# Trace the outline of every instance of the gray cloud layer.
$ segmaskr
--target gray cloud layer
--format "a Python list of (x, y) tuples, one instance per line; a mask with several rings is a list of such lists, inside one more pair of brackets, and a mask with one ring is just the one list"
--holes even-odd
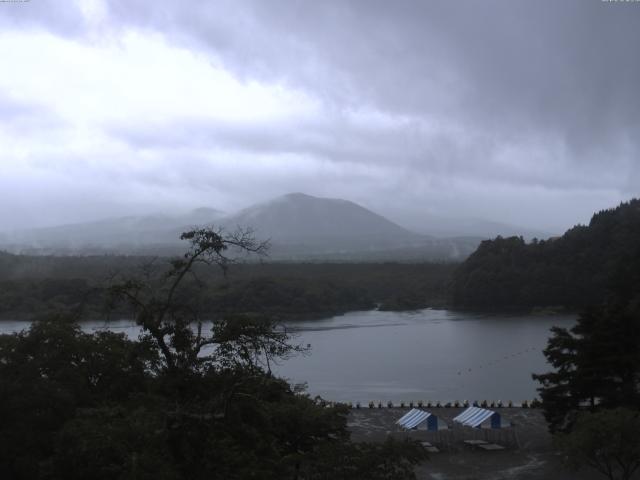
[[(87, 127), (101, 139), (94, 156), (54, 160), (47, 151), (30, 153), (27, 160), (40, 166), (39, 172), (71, 168), (66, 178), (118, 178), (104, 187), (99, 213), (116, 212), (124, 203), (107, 201), (110, 196), (130, 196), (142, 210), (151, 206), (144, 191), (165, 193), (159, 209), (178, 198), (180, 207), (204, 201), (215, 207), (234, 208), (290, 190), (347, 197), (413, 224), (426, 212), (464, 216), (480, 216), (557, 230), (588, 218), (589, 213), (640, 193), (640, 54), (640, 4), (593, 0), (541, 1), (296, 1), (292, 0), (196, 2), (113, 0), (82, 5), (38, 2), (1, 9), (2, 24), (13, 32), (42, 32), (97, 51), (105, 45), (117, 45), (128, 31), (149, 39), (159, 35), (169, 48), (191, 51), (202, 64), (218, 65), (244, 85), (271, 85), (309, 98), (312, 113), (236, 121), (202, 112), (167, 112), (156, 118), (123, 115), (93, 120)], [(12, 95), (0, 96), (0, 116), (27, 122), (26, 130), (51, 129), (23, 119), (39, 116), (35, 109), (30, 115)], [(128, 155), (135, 168), (123, 169), (113, 155)], [(54, 110), (46, 117), (69, 121)], [(102, 144), (115, 150), (107, 155)]]

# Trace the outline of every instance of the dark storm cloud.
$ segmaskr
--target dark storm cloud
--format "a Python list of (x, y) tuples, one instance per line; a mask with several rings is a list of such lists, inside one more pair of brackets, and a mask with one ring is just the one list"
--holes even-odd
[[(105, 11), (113, 28), (131, 26), (161, 32), (180, 45), (190, 44), (220, 55), (226, 66), (243, 77), (285, 81), (297, 87), (307, 88), (339, 106), (368, 105), (397, 114), (437, 116), (501, 138), (518, 138), (540, 133), (558, 136), (584, 160), (591, 159), (590, 148), (598, 152), (623, 140), (636, 144), (640, 131), (640, 63), (636, 48), (640, 41), (640, 9), (635, 5), (583, 0), (531, 2), (527, 0), (509, 1), (342, 1), (312, 2), (288, 1), (228, 1), (185, 4), (169, 1), (109, 0)], [(12, 21), (48, 25), (53, 31), (75, 33), (88, 25), (86, 18), (72, 2), (63, 8), (56, 2), (36, 2), (36, 7), (6, 9)]]
[[(125, 85), (114, 102), (123, 115), (90, 117), (75, 127), (82, 135), (81, 147), (96, 138), (95, 157), (82, 162), (81, 155), (64, 167), (88, 178), (93, 174), (151, 188), (213, 188), (224, 198), (243, 198), (246, 203), (277, 194), (309, 188), (310, 193), (349, 197), (367, 205), (418, 214), (422, 204), (432, 205), (444, 214), (466, 212), (511, 221), (519, 217), (506, 206), (520, 202), (527, 213), (527, 221), (556, 228), (595, 209), (640, 193), (640, 54), (640, 4), (597, 0), (535, 1), (528, 0), (356, 1), (235, 0), (211, 2), (112, 0), (64, 4), (51, 1), (29, 2), (29, 7), (0, 9), (0, 25), (7, 28), (48, 31), (84, 46), (118, 43), (130, 31), (139, 36), (161, 36), (169, 47), (189, 51), (202, 63), (221, 67), (246, 85), (257, 83), (302, 93), (315, 106), (302, 114), (234, 119), (209, 113), (203, 105), (201, 115), (168, 110), (156, 116), (143, 110), (127, 115), (132, 102)], [(39, 115), (22, 113), (18, 104), (4, 107), (0, 96), (0, 118), (24, 119)], [(567, 207), (563, 218), (548, 215), (559, 202)], [(130, 156), (134, 169), (110, 163)], [(38, 153), (36, 164), (52, 162), (46, 151)], [(167, 83), (167, 101), (176, 93), (174, 84)], [(90, 102), (94, 91), (78, 93)], [(66, 118), (84, 109), (69, 109)]]
[(190, 40), (221, 55), (231, 69), (245, 75), (284, 80), (302, 88), (310, 88), (338, 104), (365, 104), (398, 114), (437, 116), (501, 138), (520, 138), (540, 134), (560, 138), (583, 161), (597, 161), (623, 139), (637, 146), (640, 135), (640, 63), (636, 48), (640, 41), (640, 9), (636, 5), (608, 3), (595, 0), (555, 2), (507, 1), (387, 2), (232, 2), (225, 8), (181, 5), (167, 1), (151, 13), (144, 2), (110, 2), (110, 12), (115, 20), (167, 32), (181, 43)]
[[(312, 120), (305, 122), (274, 124), (239, 124), (202, 118), (177, 118), (168, 123), (120, 124), (108, 128), (111, 135), (124, 141), (136, 151), (161, 151), (178, 155), (188, 150), (201, 149), (210, 152), (215, 149), (275, 156), (293, 155), (304, 158), (315, 158), (336, 163), (344, 166), (358, 164), (392, 168), (397, 175), (404, 169), (414, 174), (452, 176), (478, 182), (490, 180), (526, 186), (541, 186), (549, 188), (616, 188), (620, 186), (620, 174), (614, 170), (602, 170), (598, 164), (584, 163), (578, 171), (562, 166), (552, 166), (556, 172), (550, 175), (550, 161), (544, 157), (525, 168), (518, 162), (506, 162), (496, 156), (498, 145), (486, 137), (466, 138), (466, 143), (441, 132), (430, 132), (416, 121), (405, 121), (391, 126), (357, 125), (345, 117), (326, 119), (326, 121)], [(532, 151), (539, 147), (532, 142), (528, 147)], [(524, 155), (517, 151), (512, 156)]]

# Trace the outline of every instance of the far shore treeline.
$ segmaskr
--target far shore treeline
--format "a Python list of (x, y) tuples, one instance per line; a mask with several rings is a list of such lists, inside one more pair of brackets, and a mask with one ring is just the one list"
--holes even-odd
[[(462, 263), (384, 263), (294, 263), (278, 262), (242, 263), (235, 265), (228, 276), (206, 269), (197, 272), (197, 281), (206, 283), (204, 294), (198, 289), (200, 311), (211, 316), (235, 313), (259, 313), (297, 319), (319, 317), (366, 309), (409, 310), (429, 307), (472, 309), (516, 309), (524, 311), (551, 307), (577, 311), (588, 305), (604, 301), (612, 278), (624, 278), (626, 272), (640, 269), (640, 200), (634, 199), (615, 208), (596, 213), (587, 226), (578, 225), (560, 237), (527, 242), (521, 237), (498, 238), (482, 242), (476, 251)], [(119, 256), (73, 256), (61, 257), (16, 255), (0, 252), (0, 319), (27, 318), (42, 311), (81, 310), (84, 317), (103, 317), (108, 310), (104, 293), (110, 279), (139, 270), (142, 265), (154, 265), (153, 257)], [(125, 315), (129, 312), (109, 309), (110, 315)]]
[[(328, 316), (349, 311), (374, 309), (401, 310), (448, 306), (449, 301), (447, 287), (452, 274), (457, 265), (449, 263), (366, 263), (247, 263), (234, 265), (226, 276), (212, 269), (198, 269), (198, 280), (207, 284), (203, 292), (193, 290), (200, 298), (200, 311), (212, 317), (232, 313), (257, 313), (297, 319)], [(142, 265), (163, 262), (144, 257), (106, 256), (76, 257), (49, 257), (21, 256), (0, 253), (0, 319), (21, 319), (46, 310), (58, 310), (81, 309), (85, 318), (103, 317), (107, 312), (105, 292), (111, 278), (118, 275), (126, 275), (139, 270)], [(126, 316), (129, 312), (108, 310), (112, 318), (117, 315)]]

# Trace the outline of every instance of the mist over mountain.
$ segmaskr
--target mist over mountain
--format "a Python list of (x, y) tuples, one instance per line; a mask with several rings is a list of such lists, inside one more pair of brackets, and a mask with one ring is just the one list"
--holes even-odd
[(479, 218), (466, 217), (449, 217), (433, 214), (426, 214), (417, 221), (413, 218), (402, 222), (407, 228), (418, 233), (428, 234), (437, 237), (445, 238), (466, 236), (488, 238), (517, 236), (521, 236), (526, 240), (530, 240), (534, 238), (540, 239), (544, 239), (558, 235), (558, 233), (516, 225)]
[(291, 193), (244, 209), (234, 215), (221, 220), (228, 229), (237, 226), (249, 226), (254, 229), (257, 238), (269, 238), (275, 243), (282, 245), (297, 245), (301, 244), (334, 250), (344, 248), (364, 250), (392, 247), (402, 245), (418, 244), (422, 241), (422, 237), (355, 203), (347, 200), (330, 198), (320, 198), (300, 193)]
[(291, 193), (247, 208), (220, 221), (229, 231), (238, 226), (247, 226), (253, 228), (257, 238), (269, 238), (272, 245), (270, 255), (274, 258), (283, 258), (304, 260), (385, 261), (455, 260), (466, 258), (478, 245), (480, 238), (442, 239), (413, 232), (353, 202), (341, 199), (316, 197), (300, 193)]
[(157, 247), (175, 246), (178, 242), (178, 238), (173, 232), (185, 227), (212, 223), (222, 217), (223, 212), (212, 208), (202, 207), (181, 215), (169, 215), (159, 214), (110, 218), (89, 222), (10, 232), (0, 233), (0, 247), (15, 252), (62, 254), (85, 253), (139, 253), (148, 249), (153, 250)]
[(528, 231), (516, 232), (515, 227), (489, 222), (461, 224), (455, 220), (440, 219), (423, 223), (419, 234), (353, 202), (344, 199), (316, 197), (302, 193), (290, 193), (227, 215), (213, 208), (199, 208), (182, 215), (165, 215), (161, 214), (112, 218), (90, 222), (19, 231), (0, 236), (0, 248), (13, 252), (49, 254), (97, 254), (108, 253), (131, 254), (173, 254), (181, 252), (184, 247), (179, 239), (180, 233), (198, 225), (219, 226), (230, 232), (240, 227), (253, 229), (256, 238), (271, 240), (270, 258), (277, 260), (322, 260), (378, 261), (461, 260), (473, 252), (482, 239), (499, 235), (520, 234), (528, 237)]

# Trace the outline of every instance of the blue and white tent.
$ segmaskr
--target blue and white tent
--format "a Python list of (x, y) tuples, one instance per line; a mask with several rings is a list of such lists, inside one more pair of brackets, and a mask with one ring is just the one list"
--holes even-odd
[(469, 407), (459, 415), (453, 419), (454, 422), (474, 428), (480, 428), (484, 426), (490, 426), (490, 428), (500, 428), (508, 426), (510, 424), (503, 424), (500, 413), (478, 407)]
[(403, 428), (408, 430), (413, 429), (422, 429), (430, 431), (436, 431), (448, 428), (445, 424), (441, 424), (438, 419), (438, 417), (428, 412), (418, 409), (411, 409), (409, 412), (396, 421), (396, 424)]

